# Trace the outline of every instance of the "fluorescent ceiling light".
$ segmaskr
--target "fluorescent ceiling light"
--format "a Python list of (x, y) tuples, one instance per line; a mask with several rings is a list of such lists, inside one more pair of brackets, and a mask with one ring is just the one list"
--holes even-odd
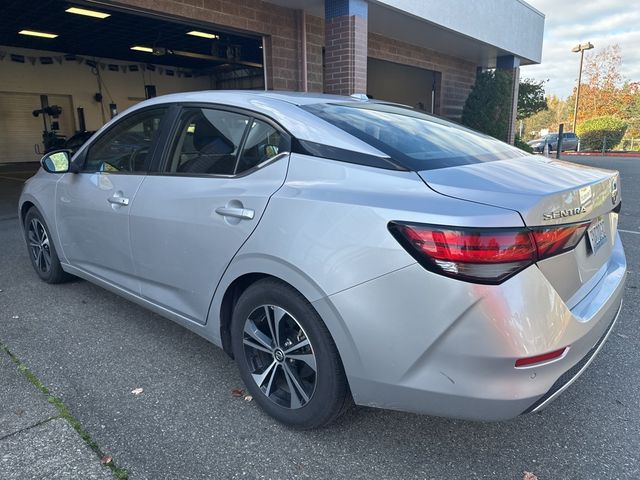
[(111, 14), (90, 10), (82, 8), (74, 7), (69, 8), (65, 10), (68, 14), (69, 13), (87, 16), (102, 19), (109, 17)]
[(194, 30), (186, 33), (189, 35), (210, 39), (220, 39), (219, 35)]
[(54, 34), (42, 32), (27, 30), (22, 30), (17, 33), (24, 35), (32, 36), (51, 39), (58, 37), (58, 34)]
[(130, 48), (131, 50), (144, 52), (149, 53), (153, 53), (153, 49), (149, 47), (139, 46), (134, 46)]

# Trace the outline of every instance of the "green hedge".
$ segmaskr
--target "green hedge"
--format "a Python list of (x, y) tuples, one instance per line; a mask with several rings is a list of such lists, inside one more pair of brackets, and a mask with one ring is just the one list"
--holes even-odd
[(533, 148), (530, 146), (518, 136), (515, 136), (515, 138), (514, 145), (522, 150), (523, 150), (529, 153), (533, 153)]
[(604, 145), (606, 150), (610, 150), (621, 142), (628, 126), (625, 122), (617, 118), (609, 116), (603, 116), (590, 119), (579, 124), (576, 130), (577, 135), (580, 137), (580, 148), (583, 152), (591, 150), (598, 151), (602, 150)]

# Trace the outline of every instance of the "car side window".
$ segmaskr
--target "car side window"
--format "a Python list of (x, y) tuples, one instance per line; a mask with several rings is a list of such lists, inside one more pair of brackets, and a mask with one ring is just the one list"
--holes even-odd
[(269, 160), (279, 154), (287, 151), (288, 147), (288, 141), (281, 133), (272, 126), (265, 122), (254, 119), (249, 130), (243, 149), (236, 168), (235, 173), (238, 174), (255, 167)]
[(182, 112), (179, 122), (178, 132), (173, 145), (166, 170), (171, 173), (194, 174), (211, 174), (230, 175), (234, 174), (238, 156), (239, 149), (251, 119), (245, 115), (227, 111), (207, 108), (187, 108)]
[(131, 173), (136, 172), (146, 172), (150, 159), (151, 149), (160, 128), (161, 122), (166, 112), (166, 108), (158, 108), (132, 114), (119, 122), (106, 132), (90, 146), (85, 158), (82, 172), (110, 172), (114, 173), (121, 172)]

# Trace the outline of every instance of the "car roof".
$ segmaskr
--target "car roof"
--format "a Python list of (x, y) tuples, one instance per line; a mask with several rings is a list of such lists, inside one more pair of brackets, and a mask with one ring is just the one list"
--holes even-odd
[(304, 110), (299, 106), (322, 103), (360, 103), (367, 100), (346, 96), (331, 95), (318, 93), (250, 90), (216, 90), (208, 91), (183, 92), (160, 96), (140, 102), (121, 113), (103, 127), (107, 128), (113, 122), (126, 115), (143, 108), (180, 103), (205, 104), (217, 105), (240, 108), (255, 112), (270, 118), (279, 124), (292, 135), (298, 139), (324, 144), (329, 139), (334, 147), (371, 155), (387, 157), (384, 153), (333, 125)]
[(182, 102), (237, 104), (242, 104), (254, 101), (276, 104), (282, 102), (286, 102), (297, 106), (320, 103), (339, 102), (354, 102), (363, 101), (353, 97), (318, 93), (278, 91), (248, 90), (211, 90), (205, 91), (183, 92), (161, 96), (145, 101), (140, 104), (169, 103)]

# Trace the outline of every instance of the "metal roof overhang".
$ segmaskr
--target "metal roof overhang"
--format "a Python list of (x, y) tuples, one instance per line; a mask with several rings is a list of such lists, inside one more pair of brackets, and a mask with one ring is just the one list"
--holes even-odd
[[(545, 16), (521, 0), (486, 0), (482, 2), (471, 2), (465, 0), (382, 0), (369, 0), (368, 31), (471, 62), (483, 67), (495, 67), (497, 56), (512, 55), (519, 58), (522, 65), (540, 63)], [(302, 9), (313, 15), (324, 17), (324, 0), (268, 0), (273, 3), (295, 9)]]

